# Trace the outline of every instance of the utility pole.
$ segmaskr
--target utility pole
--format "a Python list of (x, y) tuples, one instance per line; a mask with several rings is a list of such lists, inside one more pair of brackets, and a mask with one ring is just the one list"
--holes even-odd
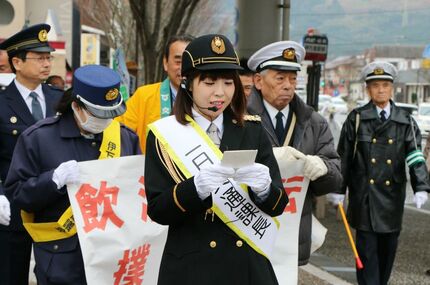
[(238, 0), (238, 53), (240, 57), (249, 57), (256, 51), (266, 45), (278, 41), (290, 39), (289, 38), (290, 0), (267, 0), (263, 1), (259, 0)]

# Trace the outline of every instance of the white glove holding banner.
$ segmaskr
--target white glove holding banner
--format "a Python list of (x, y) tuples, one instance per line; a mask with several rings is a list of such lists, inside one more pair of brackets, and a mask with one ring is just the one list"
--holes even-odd
[(52, 179), (56, 184), (57, 185), (57, 189), (60, 189), (65, 185), (69, 183), (80, 183), (79, 179), (80, 177), (78, 164), (76, 160), (69, 160), (69, 161), (61, 163), (54, 171)]
[(425, 191), (418, 191), (420, 192), (416, 192), (414, 196), (414, 201), (416, 205), (417, 208), (419, 209), (425, 204), (428, 199), (428, 193)]
[(7, 226), (9, 225), (10, 221), (10, 214), (11, 216), (10, 209), (10, 204), (8, 200), (5, 196), (6, 195), (0, 195), (0, 224)]
[(299, 151), (291, 147), (286, 147), (291, 155), (291, 156), (296, 158), (297, 159), (303, 159), (305, 162), (304, 166), (303, 171), (304, 176), (308, 177), (311, 181), (313, 181), (326, 174), (327, 174), (328, 170), (328, 169), (324, 162), (319, 156), (313, 155), (306, 155)]
[(229, 167), (222, 166), (219, 164), (213, 164), (202, 168), (194, 177), (194, 183), (199, 197), (203, 200), (205, 199), (223, 183), (229, 178), (233, 177), (235, 172), (233, 168)]
[(270, 176), (270, 172), (268, 167), (262, 164), (258, 163), (254, 163), (250, 165), (242, 167), (237, 169), (233, 179), (240, 184), (242, 183), (247, 185), (251, 188), (253, 192), (257, 194), (262, 193), (268, 190), (272, 181)]
[(302, 159), (307, 156), (306, 155), (294, 148), (289, 146), (286, 146), (285, 148), (284, 146), (285, 152), (284, 158), (287, 160), (297, 160)]

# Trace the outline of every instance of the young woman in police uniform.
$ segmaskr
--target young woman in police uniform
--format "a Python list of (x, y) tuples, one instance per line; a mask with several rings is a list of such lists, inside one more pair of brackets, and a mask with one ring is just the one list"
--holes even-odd
[[(274, 271), (264, 248), (266, 244), (258, 245), (259, 239), (257, 231), (253, 234), (235, 230), (232, 224), (241, 226), (242, 219), (226, 220), (222, 213), (228, 215), (229, 209), (219, 210), (223, 203), (216, 203), (223, 184), (230, 185), (226, 180), (233, 177), (236, 182), (247, 185), (250, 201), (255, 204), (254, 213), (267, 215), (269, 220), (283, 212), (288, 200), (282, 185), (278, 166), (273, 154), (271, 145), (257, 117), (244, 115), (246, 105), (245, 98), (237, 70), (240, 70), (239, 60), (229, 40), (221, 35), (205, 35), (194, 40), (187, 46), (182, 59), (182, 75), (186, 77), (178, 93), (173, 112), (174, 116), (162, 119), (149, 126), (145, 167), (145, 186), (149, 203), (148, 214), (156, 222), (169, 226), (169, 232), (161, 263), (158, 284), (278, 284)], [(236, 169), (220, 165), (215, 154), (230, 150), (254, 150), (258, 150), (254, 164)], [(232, 206), (233, 200), (224, 203)], [(209, 136), (204, 132), (210, 128)]]
[[(26, 228), (34, 240), (35, 274), (39, 285), (56, 284), (70, 284), (77, 285), (86, 284), (84, 265), (77, 234), (72, 235), (71, 229), (66, 228), (71, 234), (67, 235), (62, 231), (58, 231), (58, 224), (41, 233), (36, 229), (42, 226), (48, 227), (58, 221), (60, 217), (70, 218), (68, 210), (70, 206), (66, 184), (79, 182), (79, 170), (77, 161), (84, 161), (110, 157), (106, 156), (109, 149), (101, 148), (101, 144), (106, 140), (119, 146), (113, 157), (140, 154), (140, 148), (137, 135), (112, 119), (125, 111), (125, 106), (119, 93), (120, 79), (117, 73), (106, 67), (94, 65), (88, 65), (77, 69), (74, 73), (73, 89), (66, 91), (57, 108), (61, 115), (40, 121), (22, 133), (17, 142), (5, 185), (7, 194), (19, 208), (34, 215), (34, 221), (28, 223)], [(108, 127), (112, 132), (106, 133)], [(94, 280), (88, 280), (91, 284)]]

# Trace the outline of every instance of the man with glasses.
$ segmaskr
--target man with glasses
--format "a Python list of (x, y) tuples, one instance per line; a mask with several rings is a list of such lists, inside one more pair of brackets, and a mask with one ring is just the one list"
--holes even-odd
[(31, 250), (31, 239), (23, 227), (19, 209), (9, 204), (9, 199), (5, 197), (2, 183), (6, 178), (14, 148), (19, 135), (26, 129), (38, 121), (47, 117), (55, 115), (54, 109), (62, 94), (59, 90), (42, 83), (48, 78), (51, 70), (51, 62), (53, 58), (50, 53), (55, 50), (48, 44), (47, 35), (51, 27), (46, 24), (39, 24), (27, 28), (15, 34), (0, 44), (0, 49), (7, 51), (10, 67), (17, 77), (0, 94), (0, 251), (1, 255), (0, 278), (0, 285), (8, 284), (21, 285), (28, 285), (29, 266)]

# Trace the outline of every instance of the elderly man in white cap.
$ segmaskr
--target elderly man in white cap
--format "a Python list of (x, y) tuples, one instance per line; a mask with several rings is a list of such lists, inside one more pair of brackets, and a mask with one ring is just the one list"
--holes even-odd
[(255, 87), (248, 100), (248, 112), (253, 115), (259, 115), (273, 147), (286, 146), (293, 159), (301, 159), (305, 160), (304, 175), (311, 180), (304, 204), (301, 217), (299, 239), (299, 265), (304, 265), (308, 263), (310, 255), (312, 226), (312, 197), (323, 195), (336, 190), (341, 183), (340, 160), (333, 143), (333, 137), (325, 119), (302, 101), (295, 93), (297, 81), (297, 72), (301, 67), (301, 62), (305, 54), (305, 49), (298, 43), (291, 41), (280, 41), (268, 45), (255, 52), (248, 61), (249, 68), (255, 72)]
[(405, 163), (408, 165), (411, 185), (415, 193), (415, 202), (418, 209), (426, 202), (430, 187), (428, 183), (428, 174), (424, 157), (421, 151), (421, 135), (416, 123), (408, 112), (396, 106), (391, 99), (393, 94), (393, 82), (397, 74), (397, 70), (392, 64), (385, 62), (373, 62), (363, 67), (362, 76), (366, 84), (366, 90), (371, 100), (364, 106), (354, 109), (348, 116), (343, 126), (338, 147), (338, 151), (341, 157), (343, 181), (341, 192), (345, 193), (347, 186), (349, 190), (348, 219), (351, 226), (356, 229), (356, 242), (358, 253), (365, 267), (357, 272), (358, 284), (387, 284), (390, 276), (396, 252), (399, 234), (401, 230), (405, 198), (406, 182)]

